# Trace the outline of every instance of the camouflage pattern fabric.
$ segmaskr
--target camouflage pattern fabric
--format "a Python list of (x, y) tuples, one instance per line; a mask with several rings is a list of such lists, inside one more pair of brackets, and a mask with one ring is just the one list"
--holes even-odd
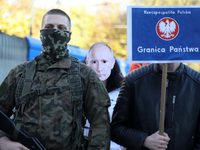
[(67, 53), (68, 55), (67, 44), (70, 40), (71, 32), (67, 31), (64, 31), (56, 29), (43, 29), (41, 30), (40, 31), (40, 38), (42, 42), (42, 46), (43, 46), (42, 52), (47, 60), (49, 60), (52, 64), (56, 62), (57, 61), (61, 60)]
[[(71, 150), (71, 137), (73, 116), (72, 115), (72, 110), (71, 95), (70, 90), (66, 90), (62, 92), (57, 92), (53, 94), (46, 94), (34, 97), (30, 99), (28, 104), (25, 107), (22, 123), (21, 130), (29, 136), (34, 136), (38, 138), (45, 147), (49, 150)], [(80, 71), (83, 88), (83, 99), (84, 103), (83, 105), (86, 118), (88, 119), (91, 125), (89, 136), (89, 145), (88, 150), (109, 150), (110, 144), (110, 123), (109, 114), (107, 109), (110, 104), (110, 100), (106, 90), (103, 84), (99, 79), (96, 73), (92, 69), (81, 63), (80, 66)], [(37, 62), (37, 68), (35, 76), (32, 83), (31, 88), (33, 91), (36, 88), (42, 88), (59, 87), (68, 84), (67, 71), (71, 65), (71, 60), (67, 57), (56, 63), (50, 66), (42, 54), (34, 58)], [(0, 86), (0, 108), (3, 112), (9, 116), (11, 116), (13, 107), (15, 106), (15, 98), (16, 86), (18, 83), (24, 69), (28, 62), (19, 65), (10, 71), (8, 75), (5, 79)], [(0, 137), (5, 135), (1, 130), (0, 132)]]

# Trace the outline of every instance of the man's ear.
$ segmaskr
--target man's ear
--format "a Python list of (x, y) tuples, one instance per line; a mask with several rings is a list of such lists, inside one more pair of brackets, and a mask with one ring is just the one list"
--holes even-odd
[(112, 65), (111, 69), (113, 69), (115, 64), (115, 59), (114, 57), (112, 61)]
[(85, 61), (86, 65), (88, 65), (88, 60), (86, 58)]

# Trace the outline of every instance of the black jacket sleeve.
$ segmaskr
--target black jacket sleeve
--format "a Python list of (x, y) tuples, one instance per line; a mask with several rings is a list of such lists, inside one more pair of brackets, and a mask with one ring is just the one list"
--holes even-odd
[(194, 137), (194, 141), (193, 148), (192, 150), (199, 150), (200, 148), (200, 120), (198, 120), (198, 122), (196, 134)]
[(132, 108), (131, 105), (134, 104), (130, 101), (133, 101), (132, 97), (130, 96), (134, 94), (129, 85), (128, 81), (128, 77), (126, 77), (123, 82), (117, 101), (117, 103), (114, 109), (114, 111), (111, 124), (111, 140), (123, 146), (131, 149), (138, 150), (143, 149), (143, 143), (148, 134), (138, 130), (131, 128), (130, 112)]

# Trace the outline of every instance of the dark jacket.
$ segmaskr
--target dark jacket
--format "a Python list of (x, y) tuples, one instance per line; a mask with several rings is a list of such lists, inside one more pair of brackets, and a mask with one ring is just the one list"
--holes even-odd
[[(142, 146), (144, 141), (147, 136), (152, 134), (159, 130), (159, 123), (161, 91), (161, 84), (162, 72), (156, 64), (150, 64), (134, 71), (128, 74), (123, 82), (120, 93), (117, 100), (117, 103), (114, 110), (111, 126), (111, 139), (117, 143), (126, 147), (130, 150), (143, 150), (147, 149)], [(166, 90), (165, 127), (164, 132), (167, 133), (170, 138), (168, 146), (168, 150), (195, 150), (200, 149), (200, 87), (200, 73), (194, 70), (183, 64), (181, 64), (179, 68), (176, 72), (172, 73), (168, 73), (167, 78), (168, 83)]]

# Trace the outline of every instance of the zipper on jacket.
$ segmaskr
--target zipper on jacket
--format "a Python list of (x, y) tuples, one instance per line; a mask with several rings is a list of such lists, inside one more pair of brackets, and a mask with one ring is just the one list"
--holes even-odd
[(174, 94), (172, 102), (173, 107), (172, 105), (172, 124), (174, 120), (174, 114), (175, 104), (176, 96)]
[(167, 79), (166, 82), (166, 88), (168, 88), (169, 79)]

